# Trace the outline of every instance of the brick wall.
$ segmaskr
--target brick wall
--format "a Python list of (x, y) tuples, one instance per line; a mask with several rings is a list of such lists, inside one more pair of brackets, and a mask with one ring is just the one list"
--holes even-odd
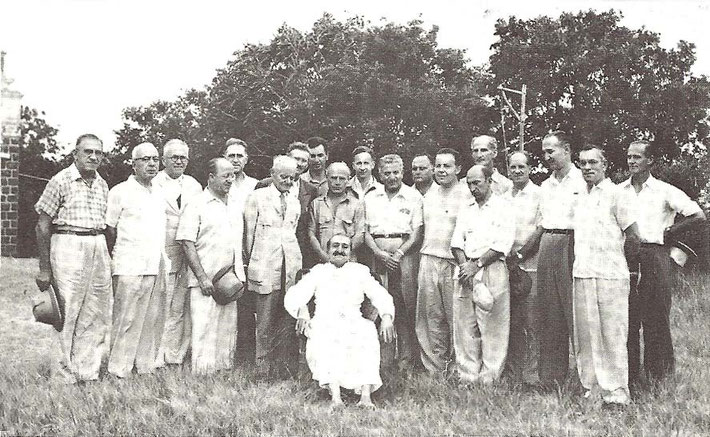
[(0, 254), (3, 256), (15, 256), (17, 248), (18, 211), (19, 179), (18, 181), (19, 161), (19, 145), (16, 137), (2, 136), (2, 144), (0, 148), (0, 156), (2, 156), (0, 167), (0, 225), (2, 228), (0, 231)]

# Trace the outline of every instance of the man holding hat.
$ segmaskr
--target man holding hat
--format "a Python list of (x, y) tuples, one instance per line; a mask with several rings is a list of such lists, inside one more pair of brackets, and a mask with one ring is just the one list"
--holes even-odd
[(64, 301), (64, 320), (58, 321), (55, 327), (59, 332), (59, 344), (61, 348), (61, 372), (69, 382), (98, 379), (102, 355), (106, 349), (107, 332), (111, 318), (111, 299), (112, 295), (110, 261), (104, 234), (109, 186), (96, 170), (104, 157), (103, 142), (94, 134), (85, 134), (78, 138), (73, 153), (74, 163), (54, 176), (47, 185), (35, 207), (39, 217), (36, 229), (37, 242), (39, 253), (39, 271), (36, 281), (40, 290), (49, 290), (51, 283)]
[[(653, 147), (648, 141), (635, 141), (630, 144), (627, 153), (627, 160), (631, 177), (620, 184), (622, 189), (630, 193), (637, 202), (637, 222), (641, 239), (639, 281), (637, 290), (632, 289), (629, 301), (629, 335), (628, 339), (629, 383), (632, 387), (639, 382), (640, 360), (639, 329), (643, 326), (644, 346), (644, 367), (647, 376), (657, 381), (673, 374), (675, 366), (674, 355), (670, 330), (671, 284), (670, 246), (678, 235), (700, 226), (707, 219), (701, 208), (679, 189), (652, 176), (650, 170), (653, 163)], [(682, 220), (676, 221), (677, 214), (682, 215)]]
[(181, 242), (190, 268), (188, 283), (190, 290), (190, 311), (192, 322), (192, 373), (205, 374), (232, 367), (236, 344), (237, 324), (237, 298), (245, 280), (242, 257), (243, 220), (241, 215), (231, 213), (228, 203), (228, 194), (235, 176), (232, 164), (226, 158), (213, 158), (208, 163), (209, 172), (207, 188), (194, 201), (189, 204), (180, 219), (176, 239)]
[(451, 241), (451, 250), (459, 267), (453, 272), (458, 273), (454, 294), (453, 307), (455, 372), (462, 381), (490, 383), (498, 379), (501, 375), (507, 354), (510, 317), (510, 294), (508, 270), (504, 260), (511, 249), (515, 238), (514, 222), (508, 219), (509, 203), (493, 192), (492, 169), (482, 165), (474, 165), (468, 172), (466, 178), (473, 199), (459, 210)]
[(107, 239), (112, 250), (112, 267), (114, 294), (114, 305), (110, 355), (108, 362), (108, 372), (122, 378), (129, 377), (134, 367), (138, 373), (150, 373), (165, 362), (159, 358), (159, 349), (165, 321), (165, 295), (166, 275), (165, 236), (166, 222), (165, 205), (160, 193), (152, 182), (158, 171), (160, 159), (157, 149), (150, 143), (141, 143), (132, 150), (132, 164), (134, 172), (127, 180), (113, 187), (109, 193), (106, 218)]
[(181, 139), (171, 139), (164, 145), (162, 158), (164, 167), (153, 180), (153, 185), (159, 190), (164, 202), (166, 218), (165, 241), (165, 249), (169, 264), (166, 288), (166, 320), (160, 348), (160, 359), (169, 364), (182, 364), (190, 344), (190, 323), (187, 278), (188, 268), (181, 245), (175, 240), (179, 219), (187, 204), (202, 193), (202, 187), (194, 178), (184, 173), (189, 161), (189, 146)]

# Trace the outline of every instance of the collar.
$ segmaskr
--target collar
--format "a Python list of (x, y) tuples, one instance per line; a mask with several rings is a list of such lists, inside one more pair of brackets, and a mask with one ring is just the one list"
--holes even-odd
[[(651, 174), (649, 174), (649, 176), (646, 181), (642, 184), (642, 188), (644, 187), (651, 188), (655, 187), (660, 181), (657, 179)], [(621, 183), (622, 187), (628, 187), (632, 186), (632, 180), (630, 176), (628, 179)]]
[(156, 180), (160, 181), (161, 179), (167, 182), (170, 182), (181, 183), (184, 178), (184, 173), (182, 174), (177, 178), (173, 178), (168, 175), (165, 171), (166, 170), (162, 170), (155, 176)]
[(567, 180), (572, 178), (573, 177), (582, 177), (582, 173), (580, 169), (578, 168), (573, 164), (572, 164), (570, 169), (566, 176), (559, 180), (557, 179), (554, 172), (550, 174), (550, 178), (549, 178), (553, 183), (557, 183), (560, 184)]
[(514, 195), (513, 193), (514, 187), (510, 190), (511, 197), (516, 197), (520, 195), (525, 195), (532, 194), (532, 192), (534, 184), (531, 180), (528, 180), (525, 186)]
[(606, 191), (615, 187), (613, 183), (610, 178), (607, 177), (601, 181), (597, 184), (590, 189), (592, 190), (587, 190), (587, 193), (590, 194), (593, 192), (598, 191)]
[[(279, 198), (281, 194), (281, 193), (275, 186), (272, 179), (272, 182), (269, 187), (266, 188), (270, 190), (270, 192), (271, 196), (275, 198)], [(288, 193), (289, 192), (285, 193), (288, 194)]]
[[(346, 189), (344, 198), (340, 201), (340, 204), (347, 202), (349, 203), (353, 201), (357, 201), (358, 199), (354, 193), (353, 192)], [(324, 195), (319, 197), (323, 198), (325, 203), (330, 206), (331, 205), (331, 201), (327, 194)]]
[[(76, 163), (72, 163), (68, 168), (71, 178), (72, 182), (80, 179), (86, 181), (81, 175), (78, 169), (75, 164)], [(102, 178), (98, 172), (97, 170), (94, 175), (96, 175), (94, 180), (101, 180)]]
[(153, 180), (151, 179), (149, 187), (146, 187), (139, 183), (136, 178), (134, 174), (131, 174), (127, 180), (128, 182), (133, 184), (140, 188), (149, 192), (150, 192), (153, 186)]
[(203, 191), (203, 195), (205, 199), (205, 203), (209, 203), (215, 201), (219, 202), (226, 205), (228, 201), (224, 201), (218, 198), (210, 191), (209, 187), (205, 187)]

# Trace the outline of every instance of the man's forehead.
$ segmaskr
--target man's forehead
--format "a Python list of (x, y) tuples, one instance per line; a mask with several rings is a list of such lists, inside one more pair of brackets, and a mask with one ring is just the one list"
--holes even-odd
[(422, 156), (418, 156), (413, 159), (412, 164), (415, 165), (421, 166), (422, 165), (427, 165), (427, 166), (431, 165), (431, 163), (428, 157)]
[(217, 173), (220, 174), (226, 172), (230, 172), (234, 171), (234, 168), (231, 162), (225, 160), (221, 160), (216, 163)]
[(79, 144), (75, 146), (75, 149), (84, 149), (101, 150), (103, 149), (103, 145), (100, 141), (93, 138), (83, 138)]
[(143, 146), (145, 147), (141, 147), (137, 148), (136, 153), (135, 152), (137, 158), (139, 158), (147, 156), (159, 156), (158, 152), (156, 148), (151, 146)]
[(445, 164), (448, 163), (455, 163), (455, 158), (452, 154), (446, 153), (441, 153), (443, 154), (438, 154), (435, 159), (438, 164), (440, 162)]
[(225, 154), (229, 155), (232, 154), (239, 154), (246, 155), (246, 151), (243, 145), (239, 144), (233, 144), (227, 147)]
[(331, 242), (331, 247), (335, 244), (343, 245), (344, 244), (350, 244), (350, 238), (344, 235), (337, 235), (332, 237)]
[(187, 146), (183, 145), (173, 145), (165, 149), (164, 154), (166, 156), (172, 156), (176, 154), (186, 155), (189, 153), (189, 149)]
[(335, 166), (337, 167), (332, 167), (328, 168), (327, 173), (328, 176), (340, 176), (349, 177), (350, 174), (348, 169), (340, 166)]
[(603, 160), (602, 154), (601, 153), (598, 149), (594, 148), (594, 149), (580, 151), (579, 158), (581, 160), (585, 160), (596, 159), (600, 161)]
[(354, 162), (363, 161), (372, 161), (372, 156), (367, 152), (361, 152), (354, 156), (353, 159)]
[(312, 154), (323, 154), (325, 153), (325, 149), (323, 145), (321, 144), (318, 145), (314, 147), (309, 147), (309, 152)]

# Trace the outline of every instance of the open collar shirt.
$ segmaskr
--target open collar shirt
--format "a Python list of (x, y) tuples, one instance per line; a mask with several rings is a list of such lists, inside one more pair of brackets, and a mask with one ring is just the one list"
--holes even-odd
[(319, 196), (326, 195), (328, 190), (327, 179), (328, 178), (324, 176), (323, 180), (317, 181), (311, 177), (310, 172), (306, 171), (300, 177), (300, 179), (308, 183), (316, 188)]
[(71, 164), (70, 166), (62, 170), (53, 177), (46, 186), (40, 198), (35, 205), (35, 209), (38, 213), (43, 212), (50, 216), (54, 225), (63, 225), (81, 228), (99, 230), (105, 229), (108, 192), (108, 186), (104, 179), (96, 172), (96, 178), (90, 183), (83, 179), (75, 164)]
[[(519, 251), (528, 239), (535, 231), (541, 220), (540, 201), (540, 187), (529, 180), (525, 187), (516, 193), (512, 190), (503, 197), (510, 203), (511, 211), (515, 218), (515, 240), (513, 246), (513, 251)], [(537, 261), (537, 252), (533, 255), (520, 264), (522, 269), (528, 271), (536, 271)]]
[(586, 183), (583, 178), (582, 173), (576, 166), (572, 165), (569, 171), (562, 180), (558, 180), (553, 173), (540, 185), (541, 199), (541, 225), (546, 229), (565, 229), (569, 230), (573, 228), (573, 215), (575, 207), (581, 193), (586, 190)]
[(158, 189), (153, 186), (149, 188), (141, 185), (132, 174), (128, 179), (112, 188), (109, 193), (106, 217), (106, 225), (116, 228), (116, 240), (113, 251), (112, 260), (112, 275), (157, 275), (164, 252), (166, 218), (164, 202)]
[(364, 207), (362, 202), (350, 191), (346, 191), (345, 197), (338, 204), (333, 204), (332, 200), (326, 195), (314, 199), (309, 209), (309, 230), (318, 238), (321, 248), (325, 250), (328, 241), (334, 234), (343, 234), (352, 238), (358, 235), (364, 235), (365, 226)]
[(483, 205), (479, 205), (475, 200), (470, 200), (459, 212), (451, 241), (451, 248), (457, 248), (463, 250), (468, 259), (478, 259), (490, 249), (501, 253), (501, 259), (511, 251), (515, 237), (515, 222), (509, 217), (511, 208), (509, 203), (501, 197), (492, 192), (490, 197)]
[(574, 217), (574, 253), (573, 276), (580, 278), (623, 279), (629, 279), (629, 270), (624, 254), (624, 244), (625, 238), (623, 231), (634, 223), (636, 215), (628, 194), (614, 184), (607, 178), (589, 190), (585, 189), (580, 195), (576, 207)]
[(255, 188), (258, 182), (257, 179), (251, 177), (243, 173), (244, 178), (238, 182), (235, 180), (230, 188), (228, 195), (228, 204), (230, 209), (236, 214), (242, 215), (243, 213), (247, 198), (249, 195)]
[(423, 212), (424, 236), (420, 253), (450, 260), (454, 259), (451, 250), (451, 239), (459, 211), (472, 198), (468, 189), (463, 184), (455, 183), (452, 187), (446, 188), (440, 185), (431, 188), (423, 200)]
[(379, 188), (383, 188), (382, 184), (376, 180), (374, 176), (371, 176), (370, 180), (370, 184), (365, 188), (363, 188), (358, 178), (353, 176), (348, 183), (348, 187), (353, 191), (360, 200), (363, 200), (365, 196), (374, 190)]
[[(233, 265), (237, 276), (242, 281), (246, 281), (242, 259), (242, 245), (243, 223), (241, 214), (232, 214), (228, 205), (229, 199), (226, 203), (213, 195), (206, 187), (199, 197), (188, 205), (180, 219), (176, 237), (177, 241), (189, 241), (194, 242), (199, 260), (207, 276), (212, 279), (217, 272), (226, 266)], [(199, 286), (199, 282), (194, 273), (189, 268), (189, 287)]]
[(365, 212), (367, 228), (371, 234), (412, 234), (414, 230), (423, 225), (423, 197), (415, 188), (402, 184), (399, 191), (390, 199), (383, 186), (372, 191), (365, 199)]
[(639, 228), (640, 240), (647, 243), (664, 244), (663, 237), (664, 230), (673, 224), (677, 213), (687, 217), (700, 211), (699, 205), (693, 201), (681, 190), (665, 182), (659, 180), (650, 175), (643, 184), (641, 189), (637, 194), (631, 182), (631, 178), (621, 183), (620, 187), (634, 199), (638, 215), (636, 219)]

